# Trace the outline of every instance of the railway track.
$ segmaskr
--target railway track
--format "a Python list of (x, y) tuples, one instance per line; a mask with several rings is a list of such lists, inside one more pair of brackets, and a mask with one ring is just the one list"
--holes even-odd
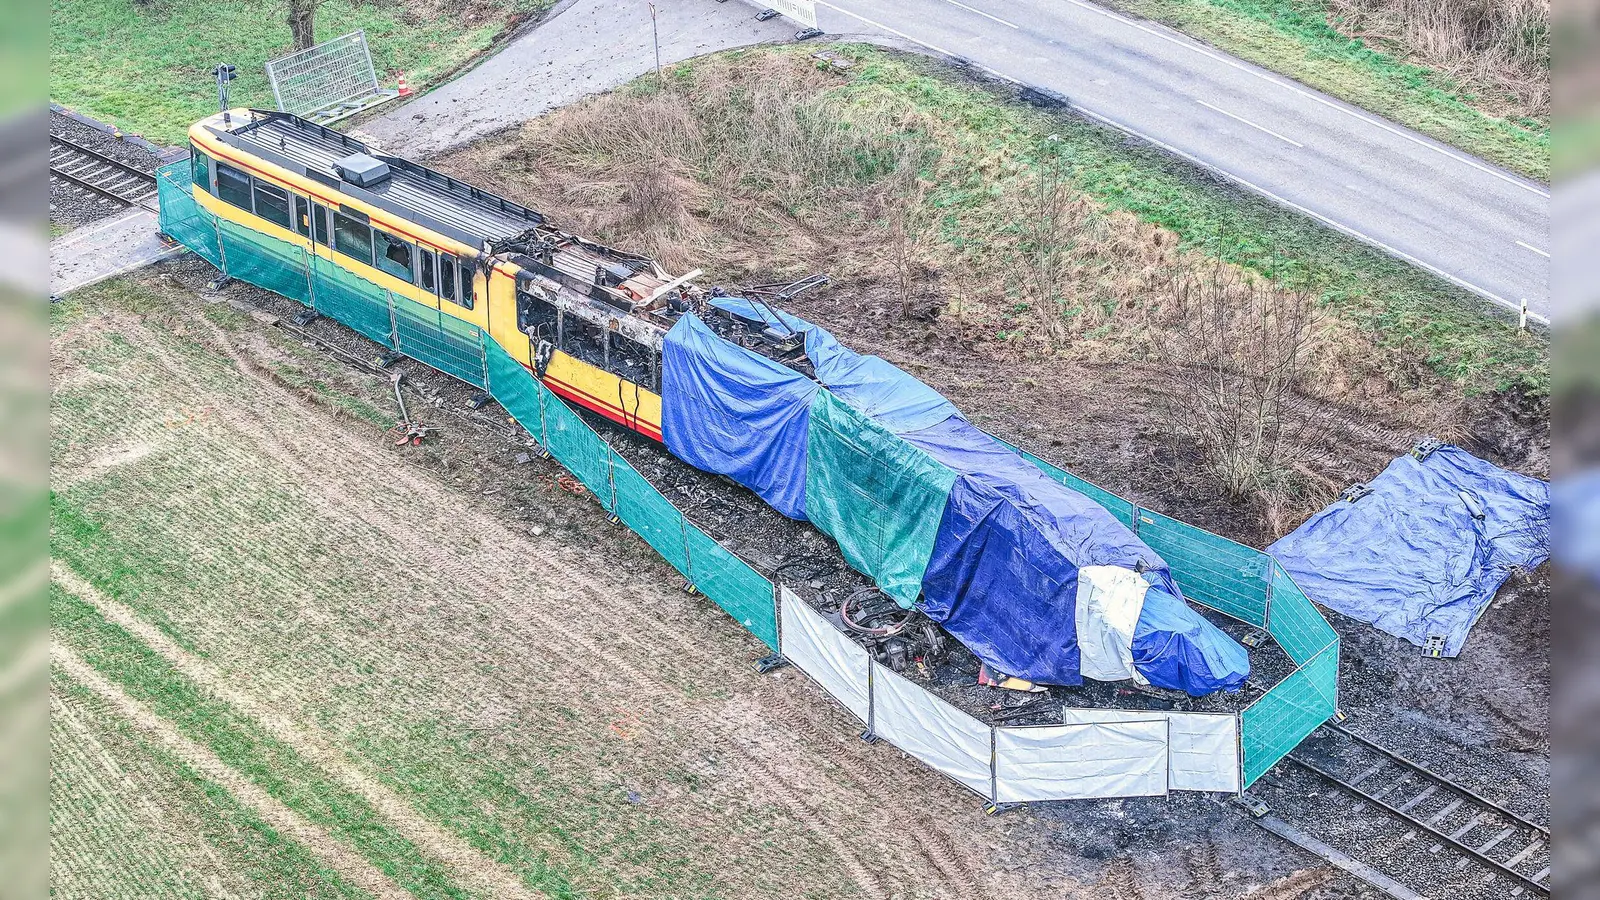
[(1287, 759), (1347, 795), (1338, 826), (1344, 832), (1362, 835), (1362, 861), (1429, 896), (1463, 896), (1466, 892), (1495, 897), (1546, 897), (1550, 895), (1551, 850), (1549, 829), (1478, 793), (1341, 726), (1329, 722)]
[(137, 206), (147, 203), (157, 193), (157, 182), (154, 174), (117, 160), (57, 135), (50, 135), (50, 179), (70, 184), (124, 206)]

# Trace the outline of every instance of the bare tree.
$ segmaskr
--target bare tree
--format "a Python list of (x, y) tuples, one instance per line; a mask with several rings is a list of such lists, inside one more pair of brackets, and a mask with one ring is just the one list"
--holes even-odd
[(315, 14), (321, 0), (288, 0), (288, 22), (296, 50), (303, 50), (309, 48), (315, 44), (314, 24)]
[(1176, 434), (1185, 434), (1197, 443), (1211, 472), (1232, 498), (1272, 493), (1292, 468), (1293, 457), (1309, 435), (1300, 434), (1306, 417), (1296, 412), (1297, 391), (1308, 374), (1316, 299), (1305, 291), (1284, 291), (1230, 266), (1216, 264), (1200, 275), (1170, 274), (1170, 302), (1165, 311), (1177, 324), (1163, 338), (1158, 354), (1169, 373), (1168, 424)]
[(925, 149), (908, 144), (900, 148), (896, 155), (895, 168), (886, 188), (890, 231), (890, 255), (895, 269), (896, 291), (903, 317), (921, 317), (924, 311), (918, 309), (917, 290), (920, 264), (917, 260), (917, 250), (928, 222), (926, 199), (929, 186), (920, 173), (926, 157)]

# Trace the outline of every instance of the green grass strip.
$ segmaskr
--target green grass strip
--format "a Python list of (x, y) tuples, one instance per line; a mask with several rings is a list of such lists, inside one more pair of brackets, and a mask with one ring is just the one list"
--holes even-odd
[[(364, 900), (372, 895), (346, 882), (339, 874), (323, 865), (301, 845), (277, 832), (224, 788), (208, 780), (168, 750), (145, 739), (127, 724), (112, 715), (94, 722), (92, 727), (115, 734), (118, 743), (127, 744), (156, 763), (164, 780), (163, 788), (172, 792), (169, 798), (196, 812), (204, 840), (259, 888), (265, 900)], [(97, 695), (65, 674), (57, 671), (52, 678), (52, 691), (88, 708), (100, 703)], [(55, 810), (51, 815), (57, 827), (72, 827), (73, 822), (62, 822)]]
[(209, 748), (222, 760), (292, 810), (341, 839), (415, 897), (463, 900), (471, 895), (451, 881), (442, 868), (425, 858), (414, 844), (390, 830), (367, 801), (343, 787), (231, 706), (210, 696), (128, 632), (102, 617), (91, 604), (52, 584), (51, 611), (53, 632), (93, 667), (174, 724), (186, 736)]

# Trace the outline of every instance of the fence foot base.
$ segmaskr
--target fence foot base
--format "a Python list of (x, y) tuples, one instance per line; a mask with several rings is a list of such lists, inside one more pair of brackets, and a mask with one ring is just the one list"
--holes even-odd
[(297, 312), (291, 318), (292, 324), (298, 327), (305, 327), (320, 318), (320, 314), (315, 310), (308, 307)]
[(375, 361), (378, 367), (386, 369), (405, 358), (404, 355), (392, 350), (386, 349), (379, 354)]
[(614, 511), (607, 517), (607, 523), (611, 525), (616, 525), (620, 523), (620, 518)]
[(1232, 802), (1241, 808), (1253, 818), (1260, 819), (1271, 811), (1269, 805), (1258, 798), (1248, 794), (1242, 793), (1233, 798)]
[(788, 660), (780, 654), (774, 653), (759, 659), (755, 664), (755, 671), (759, 674), (766, 674), (790, 664)]
[(235, 280), (230, 276), (224, 275), (221, 275), (207, 283), (206, 290), (212, 292), (216, 292), (222, 290)]
[(475, 410), (481, 409), (489, 403), (493, 398), (489, 393), (480, 391), (472, 395), (467, 402), (468, 407)]
[(875, 743), (878, 741), (878, 737), (870, 730), (866, 730), (861, 733), (860, 738), (862, 742), (870, 745)]
[(991, 802), (982, 807), (985, 815), (993, 816), (1001, 814), (1012, 810), (1026, 808), (1027, 803), (1013, 803)]
[(683, 591), (687, 594), (693, 596), (699, 593), (699, 590), (695, 584), (691, 581), (686, 581), (683, 586)]

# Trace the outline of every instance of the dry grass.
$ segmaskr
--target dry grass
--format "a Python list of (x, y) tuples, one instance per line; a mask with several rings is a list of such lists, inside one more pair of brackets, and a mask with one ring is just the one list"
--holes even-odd
[(1330, 11), (1341, 32), (1394, 47), (1413, 61), (1445, 73), (1475, 87), (1498, 113), (1547, 121), (1551, 102), (1551, 6), (1549, 0), (1330, 0)]

